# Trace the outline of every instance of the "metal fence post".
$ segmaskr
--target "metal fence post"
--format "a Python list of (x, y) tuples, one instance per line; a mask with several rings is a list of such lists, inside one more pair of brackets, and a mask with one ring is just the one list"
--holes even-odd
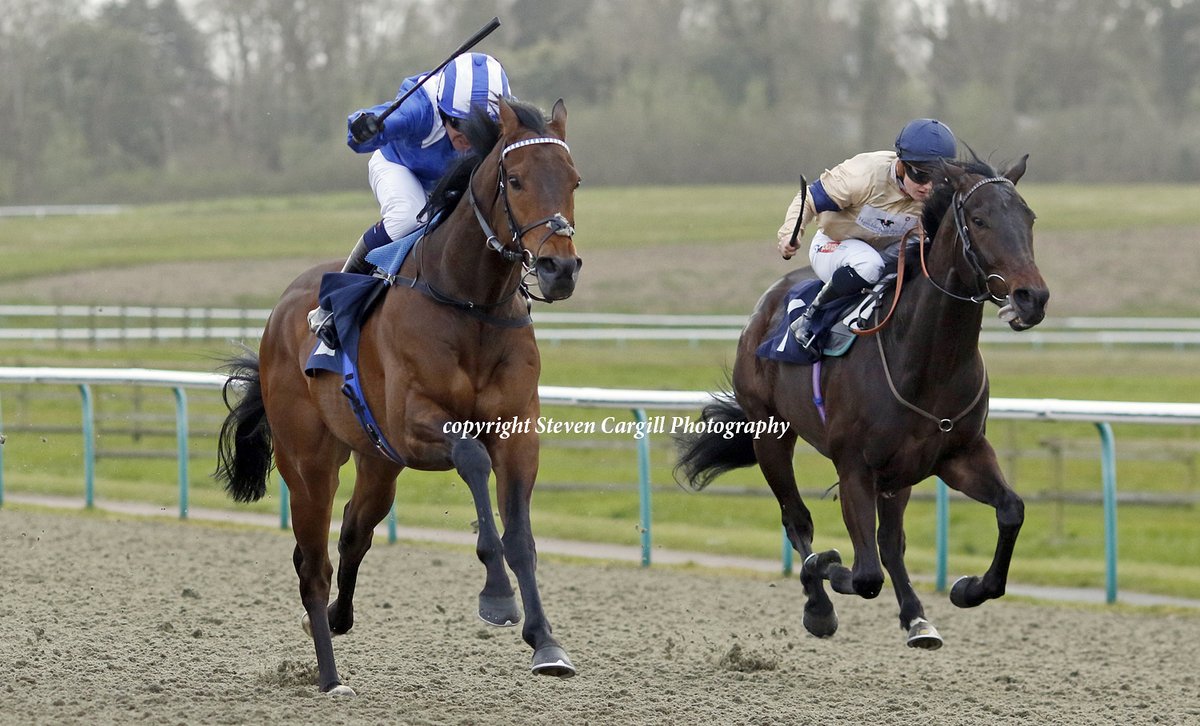
[(639, 470), (639, 502), (641, 549), (641, 563), (644, 568), (651, 564), (651, 503), (649, 434), (645, 431), (647, 419), (644, 409), (633, 409), (633, 414), (636, 420), (642, 427), (643, 435), (637, 439)]
[(1106, 585), (1106, 602), (1110, 604), (1115, 603), (1117, 599), (1117, 521), (1115, 440), (1111, 426), (1108, 422), (1096, 422), (1101, 439), (1101, 459), (1105, 538)]
[(939, 476), (936, 482), (936, 505), (935, 509), (936, 523), (936, 590), (941, 593), (946, 591), (948, 557), (949, 497), (949, 488)]
[(173, 388), (176, 405), (177, 453), (179, 493), (179, 519), (186, 519), (189, 507), (189, 463), (188, 442), (189, 430), (186, 393), (182, 387)]
[(90, 386), (86, 384), (80, 384), (79, 389), (81, 396), (82, 420), (84, 451), (85, 497), (85, 506), (89, 509), (94, 508), (95, 466), (95, 441), (93, 400)]

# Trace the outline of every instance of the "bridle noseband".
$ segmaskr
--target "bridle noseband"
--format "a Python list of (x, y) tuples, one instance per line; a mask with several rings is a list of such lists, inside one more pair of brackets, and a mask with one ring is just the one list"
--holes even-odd
[[(505, 157), (514, 150), (537, 144), (553, 144), (563, 147), (570, 154), (570, 147), (559, 138), (544, 136), (516, 141), (504, 147), (500, 152), (498, 166), (497, 199), (503, 201), (507, 222), (512, 233), (511, 246), (501, 242), (484, 215), (474, 191), (474, 172), (468, 186), (468, 199), (478, 223), (486, 238), (485, 243), (487, 248), (497, 253), (508, 263), (521, 263), (523, 267), (522, 281), (518, 285), (518, 290), (528, 297), (547, 303), (552, 302), (532, 294), (525, 281), (535, 270), (541, 249), (552, 235), (573, 237), (575, 229), (559, 211), (523, 226), (516, 221), (507, 193)], [(547, 232), (537, 243), (533, 253), (525, 245), (523, 239), (525, 234), (543, 225), (547, 226)]]
[(1006, 287), (1007, 282), (1002, 275), (995, 273), (987, 273), (983, 268), (973, 247), (969, 229), (966, 222), (965, 204), (970, 197), (983, 186), (994, 183), (998, 183), (1016, 186), (1007, 177), (998, 176), (984, 178), (978, 181), (965, 192), (955, 192), (952, 202), (957, 238), (962, 240), (963, 257), (981, 282), (982, 292), (976, 295), (968, 297), (953, 293), (937, 284), (932, 277), (927, 276), (931, 284), (942, 293), (958, 300), (980, 304), (990, 299), (1002, 304), (1006, 300), (992, 293), (989, 283), (993, 280), (998, 280)]

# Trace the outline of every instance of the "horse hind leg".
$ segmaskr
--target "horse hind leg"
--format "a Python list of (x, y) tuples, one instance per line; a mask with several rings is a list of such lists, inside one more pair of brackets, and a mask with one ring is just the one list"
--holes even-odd
[(336, 465), (332, 459), (321, 468), (329, 468), (323, 473), (307, 468), (303, 475), (284, 452), (277, 450), (276, 459), (280, 471), (291, 492), (291, 513), (296, 544), (293, 555), (293, 562), (298, 576), (301, 601), (305, 611), (302, 623), (313, 640), (318, 666), (318, 687), (324, 694), (353, 697), (354, 691), (342, 683), (337, 671), (332, 644), (332, 635), (328, 615), (329, 594), (333, 569), (328, 556), (328, 538), (336, 476)]
[(818, 554), (812, 551), (814, 529), (811, 514), (799, 494), (792, 462), (796, 436), (790, 432), (781, 439), (763, 437), (754, 441), (755, 455), (763, 475), (779, 503), (783, 528), (793, 548), (804, 558), (800, 578), (806, 597), (803, 619), (805, 629), (816, 637), (831, 637), (839, 627), (835, 607), (824, 588), (823, 581), (831, 564), (841, 562), (836, 550)]
[(521, 621), (521, 611), (517, 604), (514, 591), (505, 569), (503, 545), (494, 519), (488, 487), (488, 480), (492, 465), (489, 455), (481, 442), (472, 438), (460, 438), (455, 441), (451, 449), (451, 458), (457, 471), (467, 484), (472, 495), (476, 511), (478, 530), (476, 553), (486, 570), (485, 586), (479, 594), (478, 605), (478, 615), (485, 623), (499, 627), (512, 627)]
[(933, 650), (940, 648), (944, 642), (935, 627), (926, 619), (922, 604), (913, 588), (904, 562), (905, 540), (903, 517), (911, 492), (911, 486), (889, 496), (879, 497), (878, 504), (879, 524), (877, 538), (882, 562), (891, 579), (900, 609), (899, 616), (901, 629), (907, 631), (906, 644), (911, 647)]

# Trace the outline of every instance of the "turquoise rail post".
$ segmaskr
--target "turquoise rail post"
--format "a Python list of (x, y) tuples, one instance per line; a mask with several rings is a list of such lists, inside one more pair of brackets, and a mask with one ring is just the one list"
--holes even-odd
[(182, 387), (174, 387), (174, 392), (176, 407), (177, 453), (179, 493), (179, 519), (187, 519), (189, 504), (189, 463), (188, 440), (189, 433), (187, 403), (186, 393)]
[(280, 495), (280, 528), (286, 530), (289, 528), (290, 500), (289, 501), (290, 493), (285, 481), (280, 477), (279, 489)]
[(0, 508), (2, 508), (4, 504), (4, 478), (3, 474), (4, 470), (3, 459), (4, 442), (2, 407), (0, 407)]
[(398, 539), (398, 527), (395, 500), (394, 498), (389, 511), (388, 520), (388, 539), (389, 543), (394, 544)]
[(789, 577), (793, 571), (793, 547), (787, 535), (786, 528), (783, 528), (782, 545), (781, 557), (782, 565), (782, 574)]
[(939, 476), (936, 483), (936, 505), (935, 509), (936, 521), (936, 591), (941, 592), (946, 592), (948, 555), (949, 501), (949, 488)]
[(1106, 589), (1106, 602), (1111, 605), (1117, 601), (1117, 539), (1116, 464), (1115, 441), (1111, 426), (1106, 422), (1099, 422), (1095, 424), (1100, 434), (1102, 446), (1101, 458), (1105, 533)]
[[(651, 564), (651, 504), (649, 435), (645, 433), (637, 439), (639, 470), (640, 531), (641, 539), (641, 563), (644, 568)], [(633, 409), (633, 413), (636, 420), (645, 431), (647, 419), (644, 409)]]
[(95, 466), (95, 448), (94, 409), (91, 389), (88, 384), (79, 384), (81, 397), (84, 455), (85, 493), (85, 505), (88, 510), (94, 508)]

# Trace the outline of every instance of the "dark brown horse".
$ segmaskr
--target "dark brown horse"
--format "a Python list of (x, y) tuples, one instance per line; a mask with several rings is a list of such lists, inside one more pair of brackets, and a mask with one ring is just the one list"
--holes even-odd
[[(573, 292), (580, 264), (573, 242), (574, 192), (580, 180), (565, 142), (566, 107), (558, 100), (548, 120), (533, 106), (503, 100), (497, 124), (479, 113), (464, 126), (476, 153), (450, 172), (430, 201), (446, 218), (412, 252), (399, 272), (413, 284), (393, 284), (362, 329), (358, 372), (367, 404), (398, 459), (385, 456), (359, 425), (342, 391), (343, 377), (325, 372), (309, 377), (302, 370), (316, 342), (306, 323), (306, 312), (315, 306), (324, 266), (304, 272), (285, 292), (266, 323), (258, 358), (248, 356), (231, 362), (232, 380), (244, 389), (223, 427), (217, 476), (236, 500), (249, 501), (263, 496), (272, 456), (289, 490), (296, 545), (293, 556), (306, 623), (315, 644), (321, 692), (352, 695), (335, 668), (331, 635), (349, 632), (353, 624), (353, 598), (359, 566), (371, 544), (373, 531), (390, 509), (401, 469), (456, 470), (470, 488), (478, 517), (477, 555), (486, 567), (486, 582), (479, 596), (479, 615), (486, 623), (509, 627), (522, 619), (504, 561), (516, 575), (524, 610), (523, 638), (534, 650), (532, 672), (563, 677), (576, 673), (566, 653), (552, 635), (535, 579), (536, 553), (530, 526), (530, 501), (539, 463), (539, 441), (535, 429), (503, 437), (488, 431), (477, 437), (461, 434), (464, 423), (538, 419), (540, 356), (529, 320), (524, 280), (534, 276), (544, 299), (564, 299)], [(341, 524), (336, 599), (330, 600), (332, 568), (327, 549), (338, 470), (353, 454), (357, 478)], [(493, 517), (488, 481), (493, 470), (504, 533), (501, 538)]]
[[(718, 434), (695, 434), (683, 439), (678, 468), (692, 487), (700, 489), (722, 472), (757, 463), (780, 505), (786, 536), (804, 559), (801, 577), (806, 596), (803, 625), (816, 636), (830, 636), (837, 630), (837, 618), (822, 581), (828, 579), (836, 592), (874, 598), (881, 592), (886, 568), (899, 602), (901, 627), (908, 632), (908, 645), (937, 649), (943, 642), (926, 617), (905, 568), (903, 517), (912, 486), (933, 475), (974, 499), (995, 507), (999, 532), (992, 564), (982, 577), (962, 577), (952, 588), (950, 599), (958, 607), (972, 607), (1004, 594), (1009, 565), (1023, 517), (1023, 504), (1004, 479), (985, 432), (988, 378), (978, 347), (984, 300), (1008, 300), (1017, 315), (1008, 324), (1019, 331), (1042, 321), (1049, 291), (1034, 261), (1032, 231), (1034, 215), (1014, 187), (1026, 169), (1024, 158), (1001, 175), (981, 162), (946, 165), (944, 179), (925, 208), (925, 227), (933, 236), (923, 259), (909, 268), (926, 268), (925, 276), (908, 279), (890, 322), (877, 334), (860, 338), (844, 357), (824, 360), (819, 381), (826, 415), (815, 402), (811, 368), (757, 358), (755, 350), (779, 324), (784, 293), (812, 272), (806, 269), (789, 274), (764, 293), (741, 336), (732, 378), (733, 394), (705, 408), (703, 418), (729, 426), (745, 421), (785, 420), (791, 425), (783, 438), (742, 436), (727, 441)], [(834, 462), (843, 518), (854, 547), (853, 569), (843, 566), (838, 551), (813, 552), (813, 521), (797, 489), (791, 460), (798, 435)]]

